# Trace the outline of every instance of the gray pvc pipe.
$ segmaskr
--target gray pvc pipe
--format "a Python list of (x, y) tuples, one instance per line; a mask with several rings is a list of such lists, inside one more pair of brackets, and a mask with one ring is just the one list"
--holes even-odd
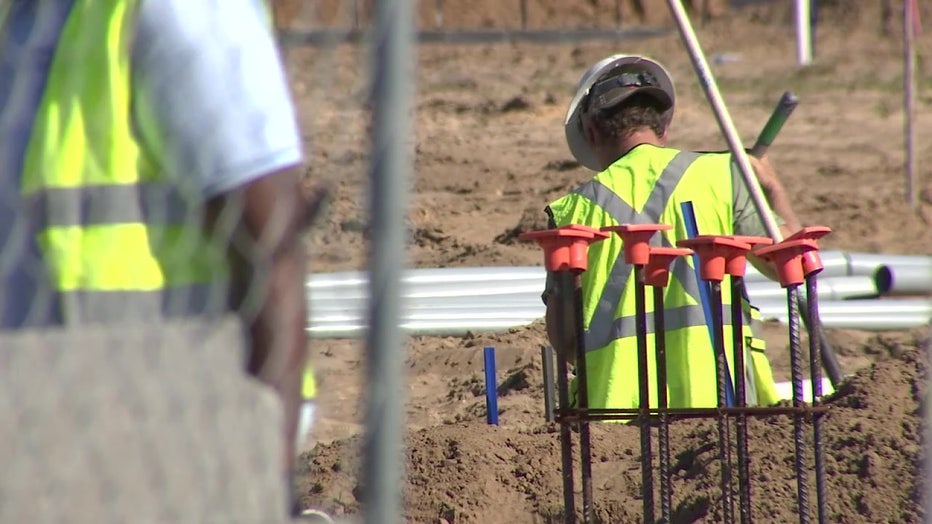
[[(821, 299), (826, 301), (876, 297), (879, 293), (874, 278), (866, 276), (837, 276), (817, 279), (819, 295)], [(764, 282), (750, 282), (746, 284), (747, 291), (752, 303), (778, 300), (786, 298), (786, 290), (777, 283), (768, 280)]]
[[(820, 301), (819, 306), (820, 317), (824, 318), (831, 315), (854, 315), (883, 317), (899, 315), (921, 315), (932, 320), (932, 301), (924, 299), (890, 299), (888, 300), (853, 300), (831, 301)], [(762, 316), (786, 315), (787, 307), (786, 300), (781, 301), (770, 301), (754, 304), (760, 309)]]

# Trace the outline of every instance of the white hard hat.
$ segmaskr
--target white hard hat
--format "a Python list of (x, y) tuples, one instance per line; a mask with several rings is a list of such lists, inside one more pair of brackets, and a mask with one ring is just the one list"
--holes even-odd
[(603, 101), (602, 107), (616, 105), (636, 92), (644, 92), (657, 98), (668, 108), (665, 112), (669, 121), (672, 115), (675, 104), (675, 93), (672, 80), (668, 72), (658, 63), (648, 58), (640, 56), (618, 54), (602, 59), (587, 70), (577, 86), (575, 95), (571, 101), (567, 111), (564, 125), (567, 143), (572, 154), (582, 165), (594, 171), (601, 171), (601, 166), (594, 152), (584, 138), (580, 124), (581, 112), (580, 105), (597, 83), (620, 76), (625, 73), (646, 74), (638, 77), (640, 81), (628, 84), (617, 84), (608, 87), (620, 87), (628, 89), (616, 89), (603, 94), (609, 98)]

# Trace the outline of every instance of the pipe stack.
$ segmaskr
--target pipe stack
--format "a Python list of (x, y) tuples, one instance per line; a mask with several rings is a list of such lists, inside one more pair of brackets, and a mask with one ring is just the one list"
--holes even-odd
[[(546, 270), (537, 266), (514, 267), (485, 267), (409, 269), (402, 274), (401, 305), (402, 330), (411, 335), (459, 335), (467, 332), (504, 331), (542, 319), (545, 309), (540, 297), (546, 282)], [(887, 255), (826, 251), (821, 254), (825, 268), (819, 279), (821, 321), (826, 328), (849, 328), (869, 330), (900, 330), (929, 324), (932, 317), (932, 255)], [(310, 306), (308, 333), (315, 338), (347, 338), (361, 336), (365, 331), (369, 280), (364, 272), (310, 274), (306, 285)], [(764, 318), (786, 322), (784, 290), (749, 265), (745, 280), (751, 301), (760, 309)]]

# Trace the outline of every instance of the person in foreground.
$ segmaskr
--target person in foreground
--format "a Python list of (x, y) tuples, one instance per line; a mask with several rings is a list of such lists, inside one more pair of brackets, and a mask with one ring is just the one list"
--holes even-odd
[(281, 471), (291, 478), (307, 345), (304, 281), (308, 263), (301, 236), (320, 209), (326, 190), (304, 191), (301, 179), (302, 144), (267, 8), (262, 0), (191, 2), (184, 0), (16, 0), (0, 5), (0, 212), (0, 330), (158, 321), (162, 318), (202, 318), (236, 311), (249, 329), (245, 370), (278, 392), (284, 414)]
[[(629, 223), (657, 223), (673, 225), (671, 230), (657, 233), (651, 244), (671, 246), (688, 237), (680, 203), (692, 201), (699, 234), (767, 236), (766, 229), (731, 153), (700, 153), (680, 150), (666, 146), (677, 97), (669, 74), (658, 62), (642, 56), (614, 55), (597, 62), (584, 74), (569, 105), (565, 121), (566, 140), (573, 157), (597, 175), (570, 193), (556, 200), (546, 208), (551, 227), (579, 224), (596, 228)], [(638, 408), (639, 383), (634, 325), (635, 308), (633, 268), (624, 262), (622, 239), (616, 234), (589, 247), (588, 270), (581, 276), (589, 408)], [(670, 407), (714, 407), (717, 402), (715, 360), (695, 274), (686, 257), (680, 257), (671, 268), (671, 282), (665, 289), (668, 396)], [(745, 334), (749, 405), (768, 405), (779, 401), (762, 340), (756, 339), (748, 326), (757, 313), (745, 300)], [(785, 235), (800, 228), (780, 180), (766, 157), (750, 159), (760, 185)], [(572, 363), (576, 351), (572, 334), (560, 340), (559, 323), (573, 313), (560, 296), (555, 275), (549, 275), (544, 296), (548, 336), (557, 353)], [(650, 350), (649, 367), (652, 406), (656, 406), (656, 363)], [(752, 264), (772, 279), (774, 273), (765, 263), (750, 256)], [(730, 325), (725, 325), (726, 354), (732, 355)], [(653, 348), (653, 335), (649, 326), (648, 345)], [(648, 292), (647, 310), (652, 312), (652, 299)]]

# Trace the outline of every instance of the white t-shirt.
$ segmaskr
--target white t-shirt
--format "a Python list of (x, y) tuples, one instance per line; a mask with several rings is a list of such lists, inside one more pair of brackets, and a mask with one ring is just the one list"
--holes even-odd
[[(138, 0), (137, 28), (131, 63), (135, 124), (143, 146), (168, 175), (191, 181), (206, 200), (273, 172), (298, 164), (302, 158), (301, 140), (281, 61), (262, 0)], [(25, 204), (18, 199), (23, 155), (59, 33), (75, 1), (71, 0), (8, 0), (0, 11), (0, 236), (0, 329), (54, 322), (54, 307), (38, 303), (41, 286), (34, 267), (41, 262), (34, 240), (17, 211)]]

